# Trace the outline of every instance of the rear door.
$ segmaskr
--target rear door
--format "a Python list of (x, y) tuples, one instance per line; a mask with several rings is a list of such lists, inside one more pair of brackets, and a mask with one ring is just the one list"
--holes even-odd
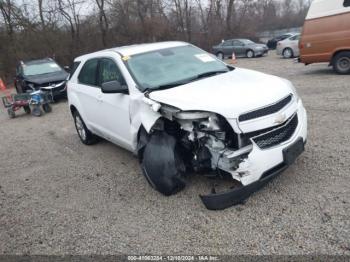
[(98, 84), (97, 74), (99, 58), (92, 58), (94, 59), (87, 60), (82, 67), (79, 73), (77, 83), (74, 89), (78, 96), (81, 104), (82, 110), (83, 115), (82, 116), (84, 121), (92, 132), (98, 135), (102, 135), (101, 130), (98, 124), (99, 116), (98, 109), (99, 111), (99, 102), (101, 98), (101, 93), (100, 88)]
[(233, 51), (233, 47), (232, 40), (228, 40), (226, 41), (222, 44), (222, 46), (223, 52), (225, 56), (231, 56)]

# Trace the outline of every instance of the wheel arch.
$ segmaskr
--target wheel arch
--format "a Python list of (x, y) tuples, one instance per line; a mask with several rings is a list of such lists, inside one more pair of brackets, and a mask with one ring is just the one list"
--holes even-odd
[(349, 48), (339, 49), (334, 52), (331, 57), (330, 64), (328, 65), (332, 66), (334, 64), (334, 60), (337, 55), (342, 52), (350, 52), (350, 46)]

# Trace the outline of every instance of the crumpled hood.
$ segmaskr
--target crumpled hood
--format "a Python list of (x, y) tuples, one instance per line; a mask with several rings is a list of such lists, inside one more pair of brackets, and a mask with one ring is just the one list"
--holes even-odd
[(69, 74), (68, 73), (64, 71), (62, 71), (53, 73), (39, 75), (29, 76), (25, 76), (25, 81), (27, 81), (38, 85), (42, 85), (42, 84), (66, 80)]
[(269, 105), (278, 101), (290, 94), (294, 92), (291, 83), (287, 80), (274, 76), (250, 70), (237, 68), (228, 73), (218, 75), (166, 90), (154, 91), (149, 94), (149, 98), (158, 102), (173, 106), (185, 111), (199, 110), (217, 113), (227, 118), (237, 118), (240, 114)]

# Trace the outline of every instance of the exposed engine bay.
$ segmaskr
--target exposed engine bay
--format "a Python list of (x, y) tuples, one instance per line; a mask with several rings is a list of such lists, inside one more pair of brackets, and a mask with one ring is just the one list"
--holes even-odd
[[(143, 173), (151, 186), (163, 194), (169, 196), (182, 190), (185, 186), (185, 178), (190, 174), (196, 173), (214, 178), (231, 177), (239, 186), (235, 189), (223, 194), (216, 192), (215, 188), (212, 189), (212, 194), (207, 196), (201, 196), (203, 202), (208, 209), (222, 209), (242, 202), (252, 193), (269, 181), (271, 177), (276, 175), (285, 169), (288, 165), (283, 162), (262, 176), (258, 174), (256, 165), (264, 160), (266, 156), (262, 149), (267, 148), (266, 141), (278, 144), (273, 140), (265, 140), (266, 136), (274, 135), (277, 142), (288, 140), (295, 131), (298, 125), (298, 117), (297, 112), (281, 123), (271, 127), (244, 134), (235, 132), (232, 127), (225, 118), (215, 113), (200, 111), (183, 111), (174, 107), (158, 103), (146, 98), (146, 103), (150, 105), (153, 111), (158, 112), (160, 116), (148, 133), (143, 127), (139, 135), (138, 153)], [(296, 151), (295, 156), (299, 155), (304, 149), (304, 139), (299, 139), (294, 147)], [(262, 150), (252, 150), (258, 147)]]
[(163, 104), (159, 109), (159, 113), (164, 117), (158, 118), (149, 135), (145, 130), (141, 131), (138, 148), (139, 155), (143, 171), (149, 183), (156, 189), (165, 195), (170, 195), (176, 193), (185, 187), (184, 177), (186, 177), (186, 173), (193, 172), (200, 173), (209, 176), (218, 176), (224, 173), (229, 174), (235, 179), (239, 181), (239, 176), (235, 171), (241, 162), (246, 158), (252, 149), (252, 145), (243, 140), (240, 135), (234, 133), (232, 128), (223, 117), (213, 113), (207, 112), (184, 112), (172, 107)]

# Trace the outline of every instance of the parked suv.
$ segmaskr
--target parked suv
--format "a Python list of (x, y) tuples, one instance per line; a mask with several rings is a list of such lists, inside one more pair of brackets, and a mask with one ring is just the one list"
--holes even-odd
[(37, 90), (41, 89), (45, 91), (51, 92), (54, 99), (61, 97), (66, 96), (66, 85), (67, 79), (69, 75), (66, 71), (51, 58), (45, 58), (47, 59), (34, 60), (23, 62), (23, 61), (19, 63), (16, 69), (15, 86), (17, 93), (24, 93), (30, 90)]
[(186, 176), (195, 173), (220, 177), (227, 176), (236, 181), (240, 186), (223, 193), (200, 196), (208, 209), (222, 209), (241, 202), (256, 190), (293, 163), (303, 150), (307, 135), (307, 117), (302, 102), (290, 81), (278, 77), (240, 68), (234, 68), (193, 45), (182, 42), (164, 42), (160, 43), (137, 45), (115, 48), (81, 56), (75, 59), (75, 71), (68, 83), (68, 99), (78, 135), (85, 145), (95, 144), (100, 136), (138, 155), (143, 174), (151, 186), (166, 196), (175, 194), (184, 188)]
[(230, 39), (232, 40), (227, 40), (218, 45), (214, 46), (213, 48), (213, 52), (218, 58), (222, 60), (226, 58), (231, 57), (233, 53), (234, 53), (236, 57), (246, 57), (251, 58), (259, 56), (262, 56), (268, 53), (268, 47), (264, 44), (258, 44), (248, 39)]

